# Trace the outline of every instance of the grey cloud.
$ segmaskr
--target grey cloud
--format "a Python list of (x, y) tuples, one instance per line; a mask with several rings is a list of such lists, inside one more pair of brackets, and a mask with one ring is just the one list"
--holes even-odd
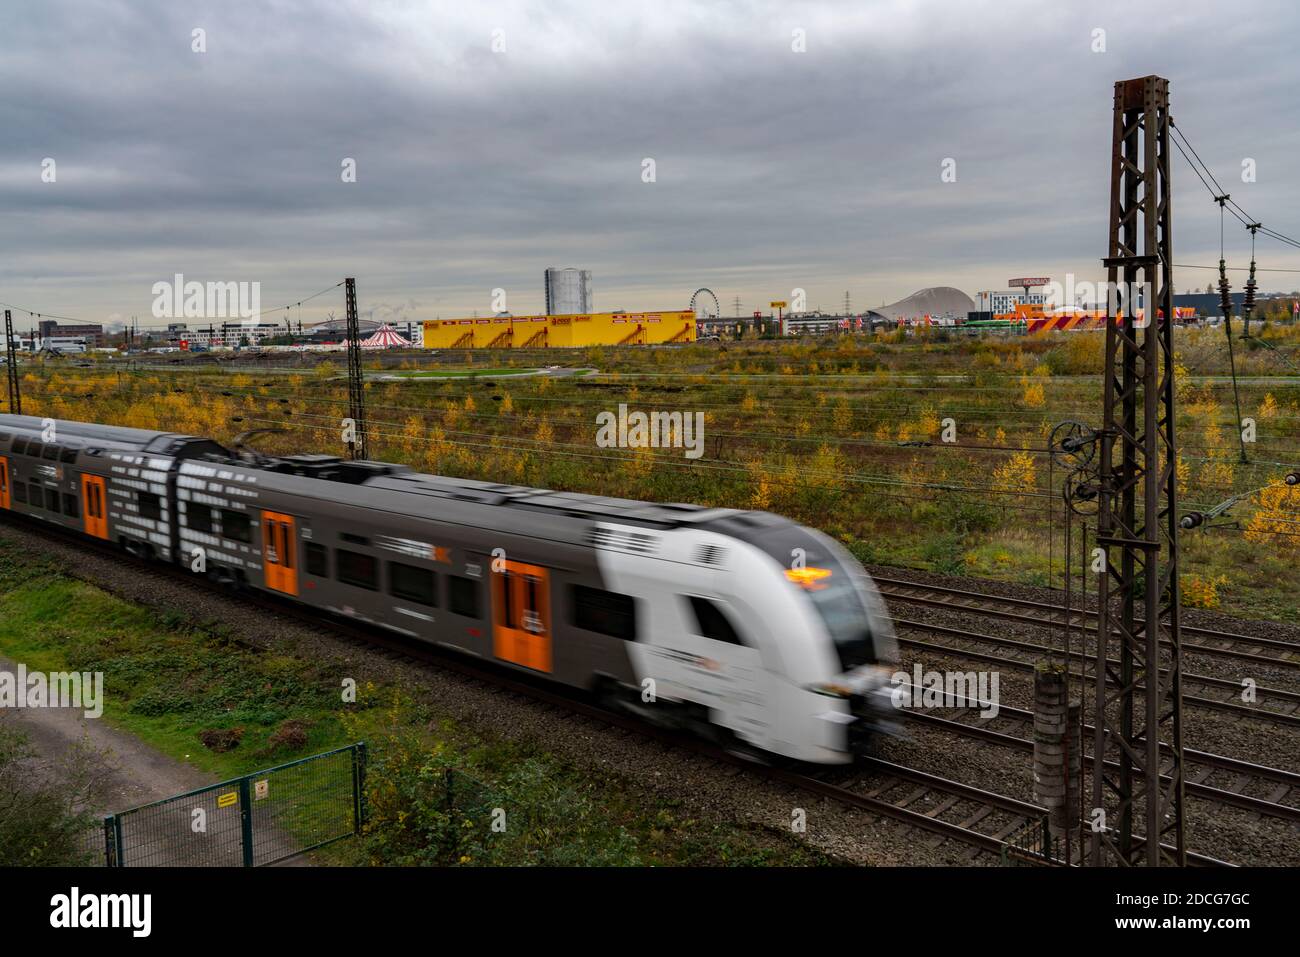
[[(1233, 185), (1234, 197), (1285, 232), (1300, 233), (1300, 201), (1296, 196), (1294, 8), (1285, 2), (1237, 3), (1229, 16), (1208, 4), (1107, 2), (1073, 10), (1030, 2), (812, 3), (600, 3), (416, 4), (245, 2), (42, 3), (0, 11), (0, 175), (0, 301), (90, 318), (148, 313), (151, 283), (181, 271), (189, 278), (261, 281), (266, 307), (303, 297), (347, 275), (357, 276), (362, 308), (411, 319), (487, 309), (491, 288), (505, 286), (515, 312), (541, 308), (541, 269), (555, 263), (592, 268), (598, 307), (678, 307), (702, 283), (750, 308), (801, 285), (812, 303), (832, 308), (849, 288), (859, 306), (899, 298), (924, 285), (1001, 286), (1010, 274), (1093, 273), (1104, 250), (1111, 82), (1155, 71), (1171, 78), (1177, 120), (1221, 178), (1234, 178), (1245, 155), (1259, 161), (1259, 182)], [(1177, 170), (1176, 250), (1184, 262), (1217, 260), (1218, 217), (1199, 183), (1182, 167)], [(39, 182), (42, 157), (58, 160), (58, 184)], [(207, 29), (208, 53), (190, 53), (190, 30)], [(342, 158), (357, 159), (359, 182), (340, 183)], [(1262, 250), (1274, 266), (1300, 266), (1279, 247)], [(941, 185), (939, 163), (954, 157), (959, 181)], [(1089, 52), (1092, 29), (1106, 29), (1108, 53)], [(640, 182), (641, 158), (656, 159), (658, 182)], [(807, 53), (790, 52), (793, 29), (807, 30)], [(303, 317), (342, 307), (323, 296)], [(496, 28), (504, 31), (506, 53), (488, 47)], [(1200, 275), (1183, 273), (1179, 287), (1204, 285)]]

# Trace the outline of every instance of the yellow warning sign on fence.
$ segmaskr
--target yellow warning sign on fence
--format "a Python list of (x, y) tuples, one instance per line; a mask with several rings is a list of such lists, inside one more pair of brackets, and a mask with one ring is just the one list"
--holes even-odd
[(218, 796), (217, 801), (218, 808), (224, 808), (232, 806), (236, 804), (238, 800), (238, 791), (232, 791)]

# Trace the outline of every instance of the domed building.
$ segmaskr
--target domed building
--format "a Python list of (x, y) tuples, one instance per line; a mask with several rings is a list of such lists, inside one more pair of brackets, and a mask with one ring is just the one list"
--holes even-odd
[(933, 320), (944, 318), (964, 321), (970, 311), (974, 310), (976, 304), (969, 295), (954, 287), (941, 286), (925, 288), (893, 303), (870, 310), (866, 314), (866, 318), (874, 325), (897, 325), (899, 321), (919, 320), (928, 315)]

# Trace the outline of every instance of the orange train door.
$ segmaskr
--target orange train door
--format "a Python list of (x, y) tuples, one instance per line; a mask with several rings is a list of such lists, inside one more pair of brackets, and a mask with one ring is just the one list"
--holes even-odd
[(82, 489), (84, 524), (84, 529), (87, 534), (107, 540), (109, 536), (106, 507), (105, 482), (104, 477), (89, 475), (82, 475)]
[(492, 596), (494, 653), (497, 658), (549, 674), (552, 668), (548, 575), (546, 568), (505, 560), (503, 571), (492, 573)]
[(262, 517), (264, 572), (266, 587), (291, 595), (298, 595), (295, 549), (296, 548), (295, 523), (293, 516), (263, 510)]
[(11, 499), (8, 460), (6, 457), (0, 456), (0, 508), (10, 509), (11, 505)]

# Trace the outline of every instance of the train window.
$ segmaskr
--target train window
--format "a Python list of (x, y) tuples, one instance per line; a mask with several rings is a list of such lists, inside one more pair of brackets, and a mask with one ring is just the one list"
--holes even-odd
[(13, 453), (18, 454), (27, 454), (28, 440), (25, 438), (20, 436), (14, 440), (12, 448)]
[(295, 565), (295, 543), (290, 524), (286, 522), (267, 519), (264, 528), (273, 528), (278, 530), (278, 536), (279, 548), (273, 547), (272, 551), (278, 553), (278, 563), (285, 569), (293, 569)]
[(79, 509), (78, 500), (75, 494), (69, 493), (64, 493), (63, 498), (64, 514), (70, 517), (75, 518), (79, 516)]
[(53, 460), (57, 460), (61, 451), (60, 447), (53, 444), (45, 445), (42, 456), (43, 459)]
[(351, 533), (344, 532), (339, 534), (340, 540), (349, 543), (364, 546), (370, 546), (370, 541), (367, 537)]
[(306, 542), (305, 549), (306, 572), (311, 575), (324, 578), (329, 576), (328, 549), (318, 543)]
[(577, 627), (622, 639), (636, 641), (635, 598), (581, 585), (573, 585), (571, 589), (572, 609), (572, 624)]
[(706, 598), (689, 595), (688, 600), (697, 623), (695, 634), (711, 639), (739, 645), (743, 644), (723, 609), (716, 603)]
[(432, 570), (395, 562), (388, 562), (389, 593), (393, 596), (428, 606), (436, 606), (436, 576)]
[(20, 482), (14, 482), (13, 489), (13, 496), (19, 503), (26, 504), (28, 503), (27, 487), (26, 483)]
[(56, 514), (60, 512), (60, 495), (59, 490), (52, 488), (45, 489), (46, 508)]
[(74, 446), (63, 447), (60, 457), (61, 463), (75, 463), (79, 448)]
[(41, 442), (34, 440), (29, 440), (26, 453), (30, 456), (35, 458), (39, 458), (43, 451), (43, 446)]
[(33, 507), (43, 507), (43, 487), (35, 483), (29, 484), (29, 504)]
[(221, 514), (222, 520), (222, 536), (228, 539), (245, 543), (252, 543), (252, 530), (250, 520), (246, 514), (229, 510), (222, 510)]
[(137, 492), (139, 511), (142, 518), (156, 521), (161, 519), (161, 500), (158, 495), (146, 492)]
[(206, 505), (191, 502), (187, 504), (186, 521), (188, 527), (194, 530), (206, 533), (212, 533), (214, 529), (213, 509)]
[(472, 579), (448, 574), (448, 607), (450, 611), (456, 614), (472, 618), (480, 618), (477, 582)]
[(378, 590), (378, 575), (377, 560), (372, 556), (343, 549), (336, 549), (337, 578), (341, 582), (370, 590)]

